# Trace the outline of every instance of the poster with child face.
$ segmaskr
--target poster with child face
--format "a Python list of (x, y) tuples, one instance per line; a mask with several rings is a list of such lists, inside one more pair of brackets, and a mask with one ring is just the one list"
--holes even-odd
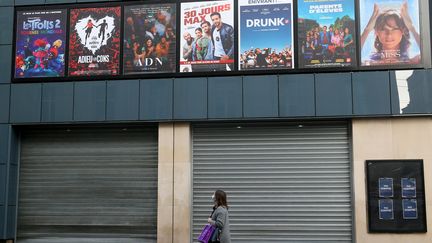
[(361, 0), (360, 5), (361, 46), (361, 66), (397, 66), (416, 65), (421, 64), (421, 37), (419, 19), (419, 4), (418, 0)]

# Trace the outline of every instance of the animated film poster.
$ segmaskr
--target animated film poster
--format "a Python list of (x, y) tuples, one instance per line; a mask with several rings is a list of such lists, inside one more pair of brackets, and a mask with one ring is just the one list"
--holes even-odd
[(239, 41), (240, 45), (239, 60), (239, 70), (267, 69), (279, 69), (283, 68), (290, 69), (294, 67), (293, 52), (293, 17), (292, 0), (251, 1), (249, 0), (239, 0)]
[(356, 53), (355, 0), (298, 0), (298, 26), (299, 64), (300, 68), (335, 67), (339, 67), (352, 66), (356, 65)]
[(65, 67), (64, 60), (66, 40), (66, 26), (67, 12), (63, 9), (51, 10), (17, 11), (16, 40), (15, 69), (15, 78), (55, 77), (63, 77), (65, 74)]
[(390, 66), (405, 65), (416, 65), (421, 64), (421, 37), (419, 19), (419, 0), (361, 0), (360, 5), (361, 46), (361, 66), (376, 66), (385, 65)]
[(233, 0), (222, 0), (218, 1), (206, 1), (181, 3), (181, 26), (180, 58), (180, 72), (197, 72), (220, 71), (231, 71), (234, 67), (235, 40), (234, 11), (234, 5)]
[(147, 4), (141, 5), (125, 6), (124, 11), (124, 31), (123, 58), (124, 74), (137, 74), (163, 72), (176, 72), (176, 4), (159, 4), (155, 5)]
[(96, 8), (74, 9), (70, 10), (70, 33), (69, 56), (69, 75), (72, 76), (111, 75), (119, 75), (120, 45), (120, 29), (121, 7), (108, 7), (106, 8)]

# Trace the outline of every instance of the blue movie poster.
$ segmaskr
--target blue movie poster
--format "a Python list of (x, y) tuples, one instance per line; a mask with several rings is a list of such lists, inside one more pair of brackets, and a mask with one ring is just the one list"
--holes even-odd
[(292, 0), (253, 1), (247, 0), (239, 0), (239, 14), (240, 18), (239, 25), (239, 44), (240, 48), (239, 57), (239, 70), (274, 69), (290, 69), (294, 67), (293, 50), (293, 17)]
[(379, 197), (393, 197), (393, 178), (379, 178)]
[(15, 56), (15, 78), (53, 77), (63, 77), (65, 73), (64, 56), (65, 52), (66, 28), (67, 11), (63, 9), (57, 9), (53, 10), (17, 11), (16, 51)]
[(402, 200), (403, 212), (403, 219), (416, 219), (418, 218), (417, 201), (416, 199), (404, 199)]
[(393, 200), (391, 199), (380, 199), (379, 202), (379, 219), (384, 220), (392, 220), (394, 219), (394, 215)]
[(298, 0), (298, 33), (299, 57), (299, 66), (302, 68), (325, 67), (333, 67), (354, 66), (356, 61), (356, 45), (355, 8), (355, 4), (354, 0)]
[(361, 51), (361, 66), (376, 66), (385, 65), (389, 66), (402, 65), (414, 65), (421, 64), (422, 60), (421, 55), (421, 36), (420, 27), (419, 0), (360, 0), (360, 5)]
[(402, 198), (415, 198), (416, 196), (416, 179), (414, 178), (401, 178), (401, 182)]

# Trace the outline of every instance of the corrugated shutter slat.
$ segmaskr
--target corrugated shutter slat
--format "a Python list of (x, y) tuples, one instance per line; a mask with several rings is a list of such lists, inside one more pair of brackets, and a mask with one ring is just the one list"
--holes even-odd
[(158, 168), (157, 127), (131, 127), (126, 129), (118, 128), (90, 128), (36, 130), (24, 132), (22, 138), (21, 153), (17, 242), (28, 243), (72, 243), (81, 242), (102, 243), (117, 243), (156, 242), (157, 204), (157, 172)]
[(228, 193), (232, 243), (247, 242), (352, 242), (351, 169), (349, 156), (349, 144), (347, 124), (343, 122), (331, 122), (319, 123), (309, 122), (301, 125), (290, 123), (210, 124), (195, 125), (193, 132), (193, 234), (194, 242), (210, 213), (212, 205), (211, 196), (215, 189), (223, 189)]

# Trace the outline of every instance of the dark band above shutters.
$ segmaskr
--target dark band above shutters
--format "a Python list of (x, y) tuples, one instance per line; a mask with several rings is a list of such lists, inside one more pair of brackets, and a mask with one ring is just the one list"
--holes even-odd
[(228, 195), (232, 242), (239, 243), (244, 242), (271, 243), (304, 242), (352, 242), (352, 217), (349, 142), (347, 124), (343, 122), (328, 122), (326, 123), (282, 123), (232, 124), (212, 124), (195, 126), (193, 132), (193, 237), (195, 242), (199, 233), (211, 211), (212, 203), (211, 194), (217, 189), (224, 189)]
[(156, 242), (157, 222), (157, 152), (157, 128), (132, 128), (102, 129), (98, 128), (39, 130), (25, 132), (22, 136), (20, 165), (18, 223), (18, 242), (70, 243), (85, 242), (97, 243), (101, 242), (108, 243)]

